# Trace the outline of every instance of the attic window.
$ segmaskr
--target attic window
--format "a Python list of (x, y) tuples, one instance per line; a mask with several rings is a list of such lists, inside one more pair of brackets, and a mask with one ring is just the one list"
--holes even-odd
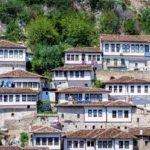
[(12, 113), (11, 116), (12, 118), (14, 115), (14, 113)]
[(27, 105), (27, 109), (30, 109), (30, 105)]

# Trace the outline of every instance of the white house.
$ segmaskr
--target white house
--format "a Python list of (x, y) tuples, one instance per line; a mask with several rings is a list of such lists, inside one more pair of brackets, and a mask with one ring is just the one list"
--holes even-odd
[(61, 150), (61, 141), (62, 131), (59, 130), (55, 128), (47, 126), (33, 126), (30, 132), (31, 134), (31, 138), (32, 136), (31, 141), (32, 145), (30, 146), (37, 147), (48, 147), (49, 149), (56, 150)]
[(21, 69), (26, 70), (26, 49), (28, 49), (24, 46), (23, 45), (14, 43), (9, 41), (3, 40), (1, 40), (0, 43), (0, 74), (3, 73), (5, 73), (12, 70)]
[(58, 94), (57, 99), (58, 97), (58, 102), (61, 103), (68, 102), (70, 99), (73, 100), (83, 103), (81, 102), (87, 102), (87, 103), (91, 101), (108, 101), (108, 90), (107, 90), (100, 88), (84, 87), (70, 87), (68, 88), (67, 88), (60, 90), (56, 92)]
[(100, 49), (102, 49), (103, 53), (103, 69), (108, 70), (149, 70), (150, 68), (150, 35), (124, 35), (102, 34), (100, 37)]
[(52, 70), (53, 75), (52, 77), (53, 87), (56, 88), (66, 88), (71, 86), (75, 86), (90, 87), (92, 84), (92, 82), (95, 78), (94, 70), (93, 66), (89, 65), (85, 65), (79, 66), (80, 65), (76, 66), (70, 66), (58, 67)]
[(85, 47), (83, 48), (70, 48), (64, 51), (65, 55), (65, 66), (80, 65), (93, 65), (98, 69), (102, 69), (102, 51), (99, 50), (101, 49), (94, 47)]
[(113, 150), (133, 150), (133, 140), (136, 138), (128, 132), (122, 131), (118, 129), (114, 128), (109, 128), (111, 129), (103, 129), (85, 130), (80, 130), (69, 133), (65, 135), (64, 140), (64, 150), (77, 150), (75, 149), (82, 150), (100, 150), (100, 149), (104, 150), (108, 149)]
[(115, 79), (111, 79), (111, 80), (104, 83), (105, 85), (105, 89), (110, 91), (109, 96), (110, 94), (110, 99), (115, 100), (121, 99), (122, 100), (127, 101), (131, 101), (135, 104), (137, 105), (141, 105), (150, 104), (150, 93), (149, 95), (150, 87), (150, 81), (148, 81), (144, 79), (140, 79), (127, 76), (122, 76), (122, 77)]

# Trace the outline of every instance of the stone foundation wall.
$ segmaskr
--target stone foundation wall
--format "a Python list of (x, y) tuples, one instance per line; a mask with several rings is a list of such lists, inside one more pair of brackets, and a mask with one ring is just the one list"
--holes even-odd
[(99, 80), (104, 81), (102, 82), (110, 80), (110, 77), (113, 77), (118, 78), (122, 76), (130, 76), (136, 78), (144, 78), (148, 80), (150, 80), (150, 71), (117, 71), (103, 70), (98, 70), (100, 71), (96, 71), (96, 79)]

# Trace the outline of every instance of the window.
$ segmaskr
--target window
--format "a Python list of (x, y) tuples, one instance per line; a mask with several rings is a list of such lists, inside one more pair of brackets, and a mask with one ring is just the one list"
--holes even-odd
[(23, 88), (27, 88), (27, 83), (25, 81), (23, 84)]
[(131, 86), (131, 93), (134, 93), (134, 86)]
[(148, 86), (145, 86), (145, 93), (148, 93)]
[(54, 145), (59, 145), (59, 139), (60, 138), (56, 137), (54, 139)]
[(135, 52), (135, 45), (132, 44), (131, 47), (131, 52)]
[(22, 100), (23, 102), (26, 101), (26, 95), (22, 95)]
[(65, 100), (68, 100), (69, 96), (69, 94), (65, 94)]
[(98, 141), (98, 148), (102, 148), (103, 142), (102, 141)]
[(94, 147), (94, 141), (87, 141), (87, 146), (90, 147)]
[(46, 138), (42, 138), (42, 145), (46, 145)]
[(76, 55), (75, 57), (76, 61), (79, 61), (79, 55)]
[(105, 52), (109, 52), (109, 44), (105, 44)]
[(117, 86), (114, 86), (114, 93), (117, 93)]
[(4, 95), (4, 102), (8, 102), (8, 95)]
[(110, 59), (106, 59), (106, 65), (110, 65)]
[(101, 102), (103, 98), (102, 94), (99, 94), (99, 99)]
[(76, 71), (75, 74), (76, 78), (79, 78), (79, 71)]
[(72, 148), (72, 141), (68, 141), (67, 143), (67, 147), (70, 148)]
[(140, 93), (141, 93), (141, 86), (137, 86), (137, 92)]
[(77, 118), (80, 118), (80, 114), (77, 114)]
[(41, 145), (40, 142), (40, 138), (36, 138), (36, 145)]
[(139, 47), (140, 51), (140, 52), (144, 52), (143, 49), (143, 45), (140, 45), (140, 49)]
[(74, 76), (74, 72), (72, 71), (70, 71), (70, 78), (73, 78)]
[(0, 102), (2, 102), (2, 95), (0, 95)]
[(32, 88), (32, 83), (30, 81), (28, 84), (28, 88)]
[(145, 141), (145, 146), (149, 145), (148, 144), (148, 141)]
[(121, 65), (125, 65), (125, 59), (121, 58)]
[(21, 83), (19, 81), (17, 84), (17, 88), (21, 88)]
[(92, 129), (95, 129), (95, 126), (92, 126)]
[(19, 102), (20, 100), (20, 95), (16, 95), (16, 102)]
[(125, 141), (125, 149), (129, 149), (129, 141)]
[(84, 141), (81, 141), (79, 142), (80, 148), (84, 148)]
[(130, 45), (128, 43), (126, 46), (126, 52), (130, 52)]
[(88, 110), (88, 117), (92, 117), (92, 110)]
[(129, 116), (129, 111), (127, 110), (125, 110), (124, 113), (125, 116), (123, 117), (128, 118)]
[(16, 49), (14, 52), (14, 57), (17, 58), (18, 58), (18, 51)]
[(63, 77), (63, 72), (61, 71), (58, 72), (59, 76), (59, 77)]
[(116, 46), (117, 52), (120, 52), (120, 44), (117, 44)]
[(100, 55), (97, 55), (97, 61), (100, 61)]
[(9, 95), (9, 102), (13, 102), (13, 95)]
[(53, 138), (48, 138), (48, 145), (53, 145)]
[(139, 122), (139, 118), (137, 118), (137, 122)]
[(123, 111), (122, 110), (118, 110), (118, 118), (123, 118)]
[(68, 72), (64, 71), (64, 77), (67, 77), (67, 73)]
[(19, 58), (23, 58), (23, 51), (21, 49), (19, 52)]
[(112, 118), (116, 118), (116, 111), (114, 109), (112, 112)]
[(111, 52), (115, 52), (115, 45), (113, 44), (111, 44)]
[(139, 53), (139, 45), (136, 45), (135, 48), (137, 53)]
[(35, 82), (33, 82), (33, 88), (37, 88), (37, 83)]
[(36, 96), (34, 95), (32, 95), (32, 101), (36, 101)]
[(103, 148), (107, 148), (107, 141), (103, 141)]
[(114, 59), (114, 66), (117, 66), (118, 64), (118, 63), (117, 59)]
[(81, 102), (82, 98), (82, 94), (79, 94), (79, 99)]
[(78, 102), (78, 94), (74, 94), (74, 100), (77, 100)]
[(123, 148), (123, 141), (119, 141), (119, 147), (120, 149)]
[(9, 58), (13, 58), (13, 51), (11, 50), (9, 50)]
[(109, 86), (109, 91), (112, 92), (112, 86)]
[(91, 61), (91, 55), (88, 55), (88, 61)]
[(71, 55), (71, 61), (74, 61), (74, 55)]
[(31, 101), (31, 95), (28, 95), (27, 97), (27, 101)]
[(70, 55), (67, 55), (67, 61), (70, 61)]
[(61, 114), (61, 118), (64, 118), (64, 114)]
[(149, 52), (149, 45), (145, 45), (145, 52)]
[(122, 93), (122, 86), (119, 86), (119, 93)]
[(112, 148), (112, 141), (108, 141), (108, 148)]
[(122, 46), (123, 52), (127, 52), (127, 45), (123, 44)]
[(78, 141), (74, 141), (73, 143), (73, 147), (76, 148), (78, 148)]
[(102, 117), (102, 110), (98, 110), (98, 117)]
[(88, 101), (89, 101), (89, 94), (85, 94), (85, 100)]
[(93, 117), (97, 117), (97, 110), (93, 110)]
[(5, 50), (4, 53), (4, 58), (8, 58), (8, 50)]
[(80, 72), (81, 78), (84, 78), (84, 71), (82, 71)]
[(0, 58), (3, 58), (3, 50), (0, 50)]

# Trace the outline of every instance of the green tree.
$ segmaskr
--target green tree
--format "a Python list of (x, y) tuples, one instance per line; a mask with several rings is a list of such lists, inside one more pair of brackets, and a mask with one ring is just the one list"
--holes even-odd
[(54, 68), (62, 65), (62, 52), (59, 47), (60, 46), (54, 45), (55, 46), (50, 46), (39, 44), (37, 44), (33, 47), (32, 52), (33, 50), (32, 66), (32, 70), (37, 73), (42, 74), (46, 74), (46, 72), (49, 72)]
[(100, 30), (100, 33), (110, 34), (117, 33), (118, 29), (119, 21), (118, 16), (115, 14), (117, 13), (115, 13), (111, 10), (108, 11), (103, 13), (100, 17), (100, 22), (99, 26)]
[(98, 88), (103, 88), (104, 86), (105, 85), (101, 82), (103, 81), (97, 80), (95, 80), (94, 83), (93, 87)]
[(15, 21), (11, 21), (7, 26), (5, 34), (6, 39), (11, 41), (16, 42), (22, 40), (23, 40), (24, 36), (22, 31), (20, 27)]
[(126, 19), (123, 23), (123, 31), (127, 34), (135, 35), (139, 34), (139, 32), (136, 26), (136, 21), (132, 19)]
[(20, 134), (20, 137), (21, 147), (25, 147), (27, 144), (28, 146), (29, 136), (27, 133), (23, 132)]
[(55, 26), (54, 22), (49, 19), (45, 17), (40, 17), (35, 20), (30, 22), (28, 26), (27, 27), (27, 36), (29, 45), (32, 45), (37, 43), (46, 44), (52, 45), (57, 44), (58, 38), (58, 34), (56, 30), (55, 31)]

